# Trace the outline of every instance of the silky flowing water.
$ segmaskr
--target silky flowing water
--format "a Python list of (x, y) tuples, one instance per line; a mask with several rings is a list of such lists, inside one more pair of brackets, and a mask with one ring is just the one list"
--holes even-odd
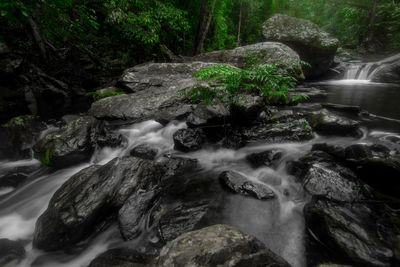
[[(96, 255), (122, 242), (117, 225), (112, 225), (105, 231), (89, 240), (89, 244), (82, 252), (69, 254), (63, 253), (46, 253), (32, 248), (32, 241), (36, 220), (45, 210), (51, 197), (58, 188), (74, 174), (93, 164), (104, 164), (116, 157), (128, 155), (131, 149), (141, 144), (150, 144), (159, 148), (159, 154), (173, 154), (197, 159), (202, 168), (202, 175), (212, 175), (217, 179), (220, 172), (227, 170), (237, 170), (250, 179), (270, 186), (277, 195), (277, 199), (262, 201), (234, 194), (229, 195), (220, 214), (219, 222), (232, 225), (243, 231), (256, 237), (266, 244), (270, 249), (282, 256), (295, 267), (305, 266), (304, 236), (305, 232), (303, 209), (308, 200), (301, 183), (286, 172), (286, 163), (304, 156), (311, 148), (313, 144), (322, 142), (345, 145), (374, 142), (387, 138), (396, 138), (400, 140), (400, 131), (395, 120), (391, 127), (362, 128), (364, 134), (361, 139), (347, 138), (330, 138), (318, 136), (307, 142), (269, 143), (254, 143), (238, 150), (228, 149), (217, 149), (212, 146), (190, 153), (182, 153), (174, 150), (172, 135), (179, 129), (186, 127), (186, 123), (174, 122), (164, 127), (155, 121), (147, 121), (119, 129), (118, 132), (125, 136), (127, 141), (122, 148), (104, 148), (95, 152), (90, 161), (72, 167), (54, 171), (46, 167), (42, 167), (30, 175), (24, 185), (18, 189), (8, 188), (0, 188), (0, 237), (15, 240), (22, 240), (28, 255), (19, 266), (45, 266), (58, 267), (65, 266), (74, 267), (87, 266)], [(394, 85), (376, 84), (364, 81), (347, 80), (322, 82), (314, 85), (325, 90), (329, 94), (324, 101), (342, 104), (358, 105), (376, 115), (400, 120), (400, 88)], [(265, 167), (253, 169), (244, 158), (249, 154), (264, 151), (271, 148), (283, 150), (284, 154), (276, 168)], [(0, 161), (0, 175), (13, 167), (40, 164), (36, 159), (12, 162)], [(143, 225), (144, 236), (149, 225)], [(138, 240), (130, 242), (140, 242), (140, 236)]]

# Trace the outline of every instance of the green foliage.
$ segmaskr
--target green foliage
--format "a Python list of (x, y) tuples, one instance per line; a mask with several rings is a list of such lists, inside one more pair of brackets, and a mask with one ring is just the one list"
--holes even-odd
[(99, 91), (91, 92), (87, 93), (87, 95), (91, 95), (95, 97), (95, 99), (101, 99), (113, 96), (125, 94), (125, 92), (119, 92), (106, 90), (106, 91), (101, 92)]
[(50, 164), (50, 158), (52, 153), (50, 149), (46, 149), (45, 153), (40, 155), (38, 158), (41, 163), (47, 166), (51, 165)]
[(34, 115), (23, 115), (21, 116), (15, 117), (11, 119), (6, 123), (2, 125), (1, 126), (5, 128), (21, 127), (25, 126), (26, 123), (30, 121), (33, 121), (39, 119), (39, 117)]
[[(296, 79), (283, 73), (278, 65), (258, 64), (254, 64), (247, 68), (241, 69), (225, 64), (217, 64), (198, 71), (193, 75), (198, 79), (199, 84), (192, 88), (185, 90), (186, 94), (193, 99), (202, 101), (208, 104), (220, 101), (230, 103), (237, 101), (237, 96), (241, 94), (259, 94), (268, 98), (277, 97), (286, 99), (288, 96), (288, 90), (294, 87)], [(201, 86), (202, 81), (208, 82), (212, 86)]]

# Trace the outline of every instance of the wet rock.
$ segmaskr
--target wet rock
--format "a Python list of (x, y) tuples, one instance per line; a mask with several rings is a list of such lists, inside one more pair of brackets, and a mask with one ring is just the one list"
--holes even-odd
[[(198, 175), (192, 176), (185, 175), (183, 176), (175, 176), (175, 178), (166, 180), (161, 187), (152, 191), (142, 192), (131, 197), (122, 208), (119, 213), (119, 221), (121, 232), (125, 239), (131, 240), (137, 237), (143, 229), (141, 226), (145, 221), (149, 223), (149, 231), (142, 240), (141, 243), (145, 251), (159, 251), (166, 242), (171, 240), (186, 232), (198, 229), (205, 225), (215, 217), (221, 205), (221, 189), (219, 184), (213, 177), (202, 177)], [(193, 167), (187, 172), (193, 173)]]
[(304, 78), (299, 58), (296, 52), (295, 52), (287, 46), (281, 43), (275, 42), (263, 42), (236, 48), (232, 50), (222, 50), (205, 53), (195, 56), (192, 60), (207, 62), (228, 63), (241, 68), (248, 67), (250, 57), (249, 52), (255, 57), (257, 57), (257, 62), (270, 65), (275, 64), (284, 63), (284, 68), (290, 75), (299, 80), (303, 80)]
[(5, 141), (3, 138), (2, 152), (8, 159), (12, 159), (14, 160), (31, 158), (32, 153), (31, 149), (39, 137), (41, 132), (45, 129), (45, 125), (38, 116), (30, 115), (25, 115), (17, 117), (0, 126), (4, 132), (5, 136), (4, 135)]
[(149, 63), (133, 67), (125, 71), (120, 81), (120, 86), (124, 87), (129, 94), (110, 97), (94, 102), (88, 113), (99, 119), (108, 119), (113, 120), (117, 119), (138, 122), (153, 118), (160, 110), (163, 107), (168, 103), (184, 101), (184, 97), (180, 93), (181, 89), (190, 88), (195, 85), (196, 80), (192, 75), (195, 71), (211, 65), (211, 63), (194, 62), (192, 63)]
[(241, 125), (249, 125), (258, 118), (259, 114), (264, 110), (266, 106), (263, 98), (258, 96), (245, 95), (237, 96), (237, 100), (230, 106), (230, 112), (232, 119), (233, 123)]
[[(349, 169), (335, 162), (334, 158), (329, 158), (328, 154), (325, 160), (318, 160), (311, 163), (305, 174), (301, 177), (305, 191), (312, 195), (319, 195), (331, 200), (352, 202), (357, 200), (365, 199), (365, 192), (369, 190), (357, 179), (355, 174)], [(309, 155), (313, 157), (313, 154)]]
[(200, 103), (196, 108), (187, 118), (187, 125), (192, 128), (206, 126), (220, 126), (229, 120), (228, 119), (230, 114), (228, 109), (224, 105), (220, 104), (214, 105), (205, 105), (204, 103)]
[(270, 150), (269, 150), (257, 153), (253, 153), (247, 156), (246, 155), (246, 160), (250, 163), (253, 168), (257, 168), (265, 166), (269, 167), (273, 166), (276, 167), (276, 163), (281, 159), (283, 152), (282, 150), (276, 149), (272, 149)]
[(279, 122), (272, 124), (263, 124), (254, 126), (243, 130), (243, 135), (247, 141), (262, 141), (273, 142), (296, 141), (302, 141), (312, 139), (313, 135), (312, 130), (307, 121), (303, 119), (297, 120), (291, 120), (283, 123)]
[(358, 161), (363, 159), (376, 158), (386, 158), (390, 156), (390, 149), (382, 145), (376, 144), (371, 145), (363, 144), (356, 144), (346, 147), (345, 152), (345, 158), (348, 160), (353, 160)]
[(99, 147), (111, 147), (115, 148), (116, 147), (120, 147), (124, 142), (126, 140), (123, 135), (116, 133), (110, 133), (104, 132), (101, 134), (97, 136), (96, 142)]
[(219, 179), (223, 185), (224, 185), (234, 192), (237, 193), (248, 196), (251, 196), (258, 199), (263, 200), (274, 198), (275, 196), (274, 192), (267, 186), (259, 183), (253, 182), (243, 175), (235, 171), (225, 171), (219, 175)]
[(299, 54), (301, 60), (308, 62), (311, 66), (311, 68), (305, 68), (304, 73), (307, 78), (317, 77), (325, 73), (329, 68), (332, 65), (335, 54), (339, 44), (338, 40), (322, 30), (315, 24), (310, 21), (280, 14), (276, 14), (265, 22), (264, 22), (262, 30), (263, 39), (265, 40), (282, 42), (290, 47)]
[(161, 183), (181, 174), (189, 169), (193, 170), (197, 162), (187, 159), (169, 159), (164, 162), (155, 163), (151, 161), (132, 157), (115, 158), (104, 166), (92, 166), (82, 170), (73, 176), (59, 188), (50, 201), (48, 208), (39, 218), (36, 225), (33, 243), (35, 247), (48, 251), (71, 248), (91, 235), (95, 234), (108, 224), (110, 218), (112, 219), (128, 198), (140, 192), (148, 192), (158, 187)]
[(44, 164), (49, 166), (60, 167), (64, 167), (78, 163), (84, 162), (90, 159), (95, 148), (97, 138), (99, 135), (101, 127), (101, 123), (92, 117), (90, 116), (84, 116), (64, 126), (58, 131), (50, 134), (41, 139), (33, 146), (34, 156)]
[(0, 176), (0, 188), (3, 187), (18, 187), (19, 185), (24, 183), (28, 176), (27, 174), (21, 173), (12, 173), (2, 176)]
[(377, 71), (373, 76), (372, 79), (373, 82), (391, 83), (395, 84), (399, 84), (400, 82), (400, 56), (399, 54), (387, 59), (387, 60)]
[(165, 170), (151, 162), (132, 157), (127, 157), (123, 158), (117, 158), (102, 166), (92, 166), (85, 169), (74, 175), (65, 183), (57, 191), (53, 196), (46, 211), (41, 215), (36, 224), (34, 239), (33, 243), (35, 247), (48, 251), (61, 249), (65, 249), (78, 242), (83, 240), (91, 234), (96, 232), (96, 227), (102, 223), (122, 206), (125, 201), (132, 193), (141, 188), (151, 188), (157, 184), (165, 173)]
[(158, 153), (158, 149), (154, 147), (147, 144), (142, 144), (134, 148), (130, 151), (130, 155), (139, 158), (152, 160), (156, 157)]
[(361, 179), (373, 187), (384, 193), (392, 195), (396, 197), (399, 195), (400, 191), (400, 159), (396, 158), (367, 158), (361, 160), (354, 163), (355, 170), (358, 176)]
[(17, 266), (20, 261), (25, 258), (25, 250), (22, 244), (19, 242), (6, 239), (2, 238), (4, 239), (0, 239), (0, 266), (10, 267), (15, 266)]
[(313, 145), (311, 150), (314, 151), (321, 151), (325, 152), (330, 155), (339, 159), (344, 159), (345, 157), (345, 148), (341, 146), (337, 145), (333, 145), (325, 143), (319, 143)]
[(124, 248), (114, 248), (107, 251), (99, 255), (93, 260), (91, 262), (87, 267), (147, 267), (154, 266), (154, 257), (150, 255), (143, 254), (134, 249)]
[(154, 118), (154, 120), (165, 126), (166, 125), (172, 121), (176, 120), (180, 121), (185, 120), (187, 116), (194, 111), (196, 105), (187, 100), (177, 99), (173, 100), (164, 102), (159, 108), (159, 110), (155, 113)]
[(202, 129), (196, 128), (198, 129), (192, 129), (188, 128), (190, 129), (181, 129), (174, 133), (173, 138), (175, 146), (174, 147), (175, 149), (180, 151), (185, 152), (195, 151), (201, 149), (201, 148), (205, 141), (205, 137), (203, 132)]
[[(393, 256), (394, 228), (387, 225), (381, 212), (372, 206), (361, 203), (352, 203), (346, 204), (334, 202), (314, 197), (312, 201), (306, 205), (304, 211), (307, 227), (315, 238), (325, 246), (318, 245), (319, 249), (323, 248), (331, 252), (331, 257), (343, 259), (345, 263), (351, 264), (357, 266), (392, 266)], [(327, 261), (331, 261), (328, 257)]]
[(330, 110), (332, 110), (346, 113), (357, 114), (360, 112), (361, 112), (361, 108), (358, 106), (354, 106), (337, 104), (329, 103), (324, 103), (326, 104), (321, 104), (323, 108)]
[(157, 266), (201, 266), (266, 266), (290, 266), (288, 263), (265, 247), (262, 243), (253, 237), (246, 235), (231, 227), (226, 225), (215, 225), (205, 228), (184, 234), (167, 244), (161, 251)]
[(323, 110), (311, 113), (308, 117), (308, 120), (310, 124), (318, 133), (328, 135), (351, 136), (357, 137), (361, 135), (359, 128), (359, 123), (353, 120), (348, 119), (332, 113), (324, 109)]

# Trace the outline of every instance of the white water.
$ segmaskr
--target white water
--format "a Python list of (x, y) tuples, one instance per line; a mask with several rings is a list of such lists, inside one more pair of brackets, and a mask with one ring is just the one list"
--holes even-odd
[(374, 76), (374, 75), (388, 64), (400, 59), (400, 54), (395, 55), (376, 62), (357, 62), (349, 63), (349, 64), (344, 76), (344, 80), (353, 81), (362, 81), (367, 82), (371, 80)]
[[(88, 247), (78, 255), (67, 255), (62, 253), (50, 254), (31, 248), (35, 222), (47, 207), (49, 200), (57, 189), (74, 174), (93, 164), (104, 164), (116, 157), (128, 155), (130, 150), (139, 144), (147, 144), (157, 147), (160, 155), (164, 153), (170, 153), (197, 159), (205, 172), (215, 176), (220, 172), (226, 170), (235, 170), (241, 172), (251, 180), (268, 185), (277, 195), (277, 200), (262, 201), (229, 193), (221, 215), (223, 222), (237, 227), (241, 230), (256, 237), (262, 241), (272, 250), (282, 256), (294, 267), (305, 267), (304, 244), (304, 221), (302, 211), (303, 207), (307, 200), (300, 183), (286, 172), (286, 161), (295, 160), (306, 154), (314, 143), (325, 142), (336, 144), (344, 144), (354, 142), (352, 138), (323, 138), (318, 136), (314, 139), (308, 142), (299, 143), (259, 144), (250, 145), (239, 150), (206, 148), (195, 152), (184, 154), (173, 150), (172, 134), (179, 129), (186, 127), (185, 123), (172, 123), (164, 127), (154, 121), (145, 121), (117, 131), (128, 139), (123, 148), (116, 149), (110, 148), (104, 148), (95, 152), (90, 162), (49, 173), (45, 169), (41, 169), (32, 174), (23, 186), (4, 195), (0, 200), (0, 237), (24, 241), (27, 252), (26, 259), (20, 263), (19, 267), (29, 267), (34, 261), (38, 266), (51, 267), (76, 267), (87, 266), (93, 258), (100, 253), (107, 250), (109, 246), (120, 241), (117, 227), (114, 225), (93, 239)], [(266, 167), (254, 169), (243, 159), (251, 153), (264, 151), (271, 148), (283, 150), (284, 154), (276, 169)], [(0, 162), (0, 170), (4, 171), (9, 168), (39, 163), (35, 160), (14, 162)]]

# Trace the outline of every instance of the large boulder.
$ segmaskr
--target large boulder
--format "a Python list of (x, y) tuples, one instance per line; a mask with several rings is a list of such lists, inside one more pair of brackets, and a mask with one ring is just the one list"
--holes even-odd
[(377, 67), (374, 74), (372, 76), (372, 81), (375, 82), (391, 83), (396, 84), (400, 84), (400, 54), (391, 57), (387, 59), (380, 62), (381, 65)]
[(203, 132), (202, 129), (198, 128), (193, 129), (189, 128), (190, 129), (181, 129), (174, 133), (173, 137), (174, 143), (174, 147), (175, 149), (180, 151), (185, 152), (195, 151), (201, 149), (201, 148), (205, 141), (205, 137)]
[(322, 30), (315, 24), (307, 20), (292, 17), (280, 14), (276, 14), (265, 22), (263, 23), (262, 33), (263, 39), (267, 41), (277, 41), (286, 44), (299, 54), (301, 59), (311, 65), (311, 68), (305, 67), (304, 70), (306, 78), (312, 78), (317, 77), (325, 73), (329, 69), (333, 62), (334, 57), (339, 44), (338, 40)]
[(84, 116), (64, 126), (58, 131), (50, 134), (41, 139), (33, 146), (34, 156), (44, 164), (49, 166), (60, 167), (64, 167), (85, 161), (89, 159), (94, 151), (97, 138), (100, 134), (101, 122), (90, 116)]
[(171, 266), (194, 267), (204, 267), (229, 266), (233, 267), (246, 266), (290, 266), (287, 262), (275, 254), (267, 248), (259, 241), (253, 237), (243, 234), (231, 226), (223, 225), (215, 225), (205, 228), (184, 234), (170, 242), (162, 249), (156, 266), (163, 267)]
[[(158, 188), (134, 194), (128, 199), (120, 210), (118, 218), (120, 229), (122, 234), (125, 239), (130, 240), (137, 238), (143, 231), (143, 223), (147, 222), (149, 226), (142, 235), (140, 246), (148, 253), (159, 250), (167, 241), (172, 240), (182, 234), (208, 225), (217, 215), (223, 204), (220, 183), (213, 177), (197, 175), (188, 175), (183, 176), (177, 176), (173, 179), (168, 179)], [(193, 166), (189, 171), (193, 173)]]
[(82, 170), (73, 176), (58, 189), (50, 201), (47, 210), (37, 219), (33, 243), (35, 247), (48, 251), (71, 248), (77, 243), (83, 241), (92, 234), (96, 234), (102, 227), (106, 226), (109, 219), (113, 217), (129, 198), (139, 195), (143, 192), (149, 192), (156, 189), (163, 180), (167, 180), (187, 169), (185, 166), (193, 167), (192, 161), (181, 159), (171, 159), (163, 163), (156, 163), (152, 161), (131, 157), (116, 158), (103, 166), (94, 165)]
[(299, 55), (289, 47), (281, 43), (273, 42), (263, 42), (236, 48), (231, 50), (222, 50), (210, 52), (198, 55), (193, 58), (193, 60), (207, 62), (214, 62), (231, 64), (240, 68), (248, 67), (250, 59), (254, 59), (258, 62), (264, 64), (282, 64), (284, 70), (293, 77), (299, 80), (303, 80), (304, 78), (300, 61)]
[[(192, 76), (194, 72), (208, 66), (212, 65), (212, 63), (192, 62), (194, 63), (148, 63), (125, 70), (119, 84), (128, 92), (133, 94), (120, 95), (102, 99), (93, 103), (89, 113), (99, 119), (109, 119), (113, 120), (117, 119), (138, 122), (153, 118), (162, 111), (169, 113), (177, 113), (176, 117), (186, 113), (190, 110), (190, 106), (183, 110), (179, 108), (181, 104), (185, 106), (182, 90), (193, 87), (196, 83), (196, 79)], [(167, 120), (173, 119), (173, 114), (168, 114)]]
[(20, 159), (31, 158), (32, 154), (32, 147), (36, 142), (39, 137), (41, 132), (46, 128), (45, 124), (41, 121), (39, 117), (34, 115), (22, 115), (24, 116), (15, 117), (6, 123), (1, 125), (1, 129), (5, 132), (3, 143), (0, 148), (1, 152), (9, 159)]

